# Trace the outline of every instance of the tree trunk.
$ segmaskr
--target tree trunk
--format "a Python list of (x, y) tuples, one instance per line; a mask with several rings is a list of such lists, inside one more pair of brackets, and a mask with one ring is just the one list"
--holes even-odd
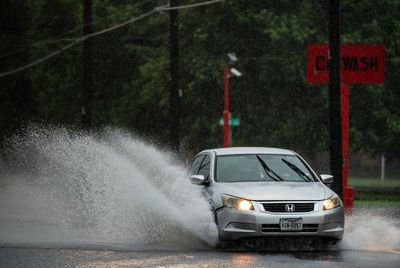
[[(5, 77), (0, 80), (0, 138), (11, 134), (22, 125), (30, 121), (36, 114), (36, 105), (29, 70), (21, 72)], [(32, 11), (29, 2), (25, 0), (17, 1), (6, 0), (1, 2), (0, 7), (2, 15), (0, 20), (2, 36), (6, 37), (2, 43), (2, 50), (13, 48), (17, 45), (22, 49), (16, 53), (12, 53), (8, 56), (2, 57), (0, 65), (0, 71), (8, 70), (14, 67), (26, 64), (30, 61), (30, 46), (29, 35), (32, 24)]]

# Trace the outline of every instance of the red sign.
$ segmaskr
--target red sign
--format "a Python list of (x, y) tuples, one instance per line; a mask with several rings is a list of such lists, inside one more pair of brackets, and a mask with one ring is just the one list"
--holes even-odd
[[(361, 44), (342, 44), (340, 49), (341, 73), (341, 81), (347, 84), (373, 84), (384, 83), (384, 55), (385, 53), (383, 45)], [(307, 81), (311, 83), (328, 83), (329, 77), (328, 64), (329, 52), (329, 48), (328, 44), (309, 44), (307, 51)]]

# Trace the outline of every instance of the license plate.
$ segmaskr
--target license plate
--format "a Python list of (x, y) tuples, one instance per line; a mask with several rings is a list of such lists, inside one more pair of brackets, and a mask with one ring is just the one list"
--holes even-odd
[(302, 218), (290, 218), (286, 219), (280, 219), (280, 229), (283, 231), (300, 231), (303, 229), (303, 225)]

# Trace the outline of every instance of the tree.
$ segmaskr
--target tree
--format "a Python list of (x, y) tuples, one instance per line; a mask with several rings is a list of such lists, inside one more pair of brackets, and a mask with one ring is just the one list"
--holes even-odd
[[(1, 32), (3, 37), (0, 42), (1, 59), (0, 72), (8, 71), (25, 63), (30, 61), (30, 40), (32, 16), (32, 12), (30, 8), (30, 1), (26, 0), (13, 1), (9, 0), (5, 0), (0, 3), (1, 17), (0, 15)], [(0, 112), (1, 116), (0, 125), (0, 138), (13, 132), (21, 125), (34, 118), (36, 113), (36, 106), (31, 84), (30, 71), (24, 71), (16, 74), (1, 78), (0, 83)]]
[[(223, 109), (223, 68), (226, 52), (236, 52), (239, 58), (237, 67), (243, 74), (241, 79), (231, 79), (231, 109), (233, 116), (241, 118), (241, 126), (232, 129), (233, 146), (249, 145), (283, 147), (290, 148), (310, 156), (329, 149), (328, 87), (305, 83), (306, 45), (311, 42), (328, 43), (327, 1), (229, 1), (179, 11), (180, 87), (182, 91), (180, 119), (180, 143), (187, 156), (207, 147), (219, 147), (222, 143), (222, 128), (217, 124)], [(162, 145), (170, 141), (169, 90), (169, 12), (157, 12), (145, 18), (92, 39), (93, 76), (92, 123), (94, 128), (110, 125), (127, 128)], [(356, 85), (351, 88), (350, 145), (352, 150), (362, 150), (373, 154), (384, 153), (398, 158), (400, 130), (400, 95), (398, 90), (399, 78), (400, 33), (399, 4), (395, 1), (342, 1), (342, 42), (384, 43), (386, 50), (386, 83), (380, 86)], [(81, 46), (77, 45), (53, 58), (17, 75), (0, 78), (0, 128), (6, 132), (17, 121), (37, 119), (41, 121), (78, 127), (81, 123)], [(71, 0), (50, 0), (24, 1), (2, 1), (0, 11), (2, 23), (0, 45), (1, 71), (9, 70), (48, 55), (82, 35), (82, 2)], [(93, 0), (93, 31), (99, 31), (149, 12), (157, 6), (164, 5), (166, 1)], [(17, 86), (24, 89), (26, 105), (20, 106), (15, 81), (30, 81), (27, 86)]]

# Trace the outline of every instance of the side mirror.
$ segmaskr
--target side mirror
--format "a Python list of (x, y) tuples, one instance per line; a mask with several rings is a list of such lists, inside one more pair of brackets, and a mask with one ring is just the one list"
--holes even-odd
[(320, 177), (323, 183), (328, 185), (332, 183), (333, 183), (334, 179), (335, 178), (331, 175), (325, 174), (321, 174)]
[(190, 178), (191, 183), (194, 184), (201, 185), (205, 185), (205, 179), (204, 175), (191, 175)]

